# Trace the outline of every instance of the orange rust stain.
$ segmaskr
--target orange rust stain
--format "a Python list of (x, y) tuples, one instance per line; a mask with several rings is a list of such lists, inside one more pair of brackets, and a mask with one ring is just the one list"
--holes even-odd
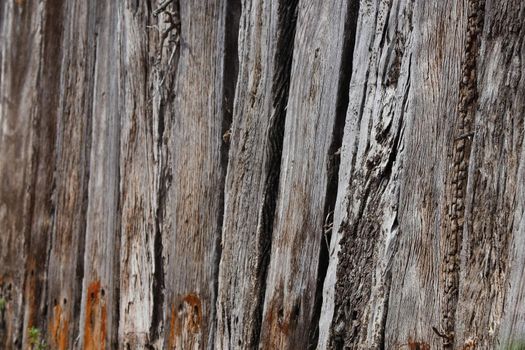
[(50, 331), (51, 341), (54, 349), (61, 350), (67, 350), (68, 346), (68, 334), (69, 328), (68, 320), (64, 317), (62, 307), (58, 304), (53, 307), (53, 317), (52, 321), (50, 325)]
[(196, 344), (195, 342), (201, 332), (202, 318), (202, 303), (200, 299), (196, 294), (191, 293), (177, 299), (181, 302), (171, 305), (171, 309), (170, 330), (168, 340), (169, 349), (192, 347)]
[(95, 281), (89, 285), (87, 293), (86, 312), (84, 335), (84, 350), (102, 350), (106, 348), (106, 334), (107, 314), (106, 305), (101, 293), (101, 285), (100, 281)]
[(463, 350), (474, 350), (476, 346), (476, 340), (472, 338), (469, 338), (465, 343), (462, 349)]
[(285, 310), (280, 295), (272, 299), (265, 317), (265, 324), (263, 333), (261, 336), (261, 341), (263, 345), (263, 348), (279, 349), (284, 347), (290, 330), (290, 319), (289, 315), (285, 315)]
[(407, 344), (409, 349), (412, 350), (430, 350), (430, 345), (427, 343), (415, 341), (411, 339), (409, 339)]
[(186, 324), (189, 331), (194, 334), (200, 332), (200, 329), (202, 321), (202, 311), (201, 302), (197, 295), (193, 294), (189, 294), (183, 299), (188, 308), (188, 315)]
[(284, 314), (283, 306), (279, 307), (279, 303), (276, 301), (272, 302), (268, 313), (266, 318), (267, 322), (270, 326), (270, 329), (279, 331), (285, 335), (288, 335), (290, 326), (288, 321)]
[(175, 330), (176, 324), (178, 327), (177, 317), (174, 304), (172, 304), (171, 307), (170, 329), (170, 330), (168, 342), (168, 348), (172, 350), (175, 346), (176, 342), (176, 338), (180, 336), (180, 334), (179, 329)]

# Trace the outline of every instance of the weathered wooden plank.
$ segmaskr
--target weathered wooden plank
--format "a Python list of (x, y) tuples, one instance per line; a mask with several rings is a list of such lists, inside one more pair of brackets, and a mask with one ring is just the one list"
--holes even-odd
[(148, 28), (156, 22), (152, 15), (148, 4), (131, 1), (121, 2), (120, 14), (122, 17), (120, 42), (122, 46), (121, 66), (123, 97), (121, 120), (120, 176), (121, 180), (120, 190), (121, 216), (120, 271), (119, 346), (123, 348), (144, 348), (151, 346), (159, 334), (149, 334), (153, 327), (154, 317), (162, 317), (162, 315), (154, 316), (155, 308), (155, 296), (162, 292), (153, 290), (160, 287), (155, 279), (161, 268), (155, 251), (158, 231), (157, 227), (158, 181), (159, 162), (158, 157), (159, 140), (157, 119), (153, 117), (152, 102), (155, 62), (156, 58), (154, 48), (163, 33)]
[[(348, 131), (345, 135), (343, 159), (353, 164), (348, 179), (348, 201), (339, 230), (342, 236), (335, 294), (335, 312), (331, 327), (330, 344), (335, 347), (397, 347), (409, 344), (434, 347), (441, 346), (442, 341), (431, 329), (441, 325), (440, 305), (443, 297), (440, 275), (440, 225), (444, 223), (439, 213), (444, 207), (443, 193), (440, 189), (446, 176), (446, 146), (452, 137), (449, 125), (454, 121), (457, 91), (450, 88), (458, 83), (461, 48), (461, 22), (450, 19), (462, 16), (462, 8), (443, 3), (420, 3), (400, 1), (380, 1), (373, 3), (361, 2), (357, 43), (354, 58), (354, 71), (350, 88), (350, 104), (347, 117)], [(434, 30), (441, 27), (460, 28), (444, 32)], [(369, 30), (362, 27), (365, 23), (374, 24)]]
[(474, 37), (466, 39), (474, 47), (479, 46), (479, 55), (474, 56), (473, 68), (468, 67), (464, 61), (465, 72), (477, 79), (471, 81), (476, 93), (471, 133), (472, 151), (468, 166), (468, 184), (466, 188), (464, 228), (460, 266), (460, 274), (458, 304), (455, 316), (456, 330), (456, 348), (470, 341), (476, 348), (519, 348), (525, 339), (525, 330), (523, 302), (523, 254), (524, 214), (523, 210), (524, 166), (524, 121), (525, 103), (522, 98), (525, 93), (525, 84), (522, 78), (524, 50), (523, 46), (525, 5), (517, 0), (506, 4), (487, 1), (484, 7), (479, 9), (479, 13), (469, 15), (469, 27), (478, 27)]
[(320, 251), (325, 229), (325, 219), (330, 210), (332, 199), (328, 194), (331, 168), (336, 155), (340, 125), (336, 122), (340, 87), (346, 85), (341, 83), (342, 62), (344, 43), (347, 39), (345, 28), (349, 7), (349, 2), (301, 1), (298, 6), (298, 15), (283, 144), (283, 153), (271, 247), (271, 256), (267, 280), (260, 340), (262, 348), (308, 348), (316, 344), (317, 313), (315, 308), (321, 305), (315, 302), (321, 291), (317, 278), (322, 278), (320, 270)]
[(88, 22), (88, 44), (93, 50), (92, 61), (88, 65), (88, 72), (92, 72), (93, 80), (92, 88), (86, 93), (91, 94), (91, 143), (89, 159), (89, 175), (84, 264), (79, 342), (81, 349), (102, 349), (117, 347), (118, 309), (118, 289), (120, 234), (119, 197), (120, 109), (122, 90), (121, 77), (118, 70), (120, 52), (118, 42), (118, 4), (113, 2), (105, 3), (89, 3), (88, 12), (90, 16)]
[[(2, 11), (2, 34), (5, 38), (2, 50), (2, 71), (0, 80), (1, 102), (0, 120), (3, 126), (1, 138), (2, 176), (4, 189), (2, 195), (2, 220), (8, 220), (1, 225), (7, 238), (6, 251), (2, 250), (2, 270), (0, 274), (2, 281), (2, 296), (6, 302), (6, 320), (2, 320), (1, 345), (6, 348), (28, 346), (28, 330), (32, 327), (42, 328), (45, 324), (46, 306), (46, 287), (48, 244), (52, 228), (54, 179), (55, 137), (56, 113), (59, 96), (59, 82), (56, 78), (59, 67), (56, 63), (60, 56), (60, 30), (61, 5), (57, 2), (50, 1), (43, 4), (17, 2), (6, 4)], [(22, 39), (23, 45), (15, 44)]]
[(60, 75), (54, 77), (61, 85), (59, 105), (57, 109), (56, 132), (55, 207), (51, 240), (49, 251), (49, 263), (47, 281), (47, 304), (48, 308), (47, 327), (42, 330), (47, 332), (47, 340), (50, 347), (60, 350), (72, 349), (79, 334), (80, 309), (84, 256), (84, 238), (86, 221), (87, 187), (89, 172), (90, 120), (90, 112), (92, 101), (89, 92), (91, 79), (87, 63), (89, 49), (87, 39), (87, 23), (89, 16), (86, 1), (71, 1), (64, 5), (63, 20), (55, 23), (63, 23), (62, 45), (63, 49), (61, 58), (50, 64), (60, 68)]
[[(341, 169), (345, 166), (349, 171), (341, 170), (341, 177), (345, 183), (341, 188), (348, 192), (339, 196), (341, 212), (336, 214), (336, 228), (341, 236), (341, 251), (332, 256), (332, 263), (339, 261), (335, 294), (335, 309), (329, 343), (333, 346), (394, 347), (409, 343), (424, 345), (430, 343), (429, 337), (439, 344), (440, 340), (432, 331), (432, 326), (440, 323), (436, 278), (439, 274), (439, 254), (434, 248), (439, 235), (436, 229), (440, 222), (436, 206), (440, 202), (439, 179), (443, 179), (444, 148), (447, 123), (443, 116), (454, 117), (454, 103), (442, 102), (455, 99), (454, 93), (440, 87), (454, 81), (454, 63), (459, 61), (457, 45), (458, 36), (456, 31), (438, 32), (429, 29), (444, 26), (442, 13), (458, 13), (454, 8), (447, 8), (445, 4), (424, 4), (401, 1), (380, 1), (373, 3), (361, 2), (353, 70)], [(414, 315), (399, 322), (400, 314)], [(415, 113), (426, 115), (424, 119), (415, 119)], [(324, 289), (334, 282), (333, 273)], [(447, 23), (446, 28), (454, 28), (454, 23)], [(324, 308), (331, 313), (331, 304)], [(413, 32), (419, 33), (421, 37), (414, 37)], [(412, 60), (419, 63), (415, 66), (411, 65)]]
[[(457, 94), (456, 87), (459, 81), (463, 34), (462, 22), (455, 19), (464, 16), (462, 4), (437, 4), (433, 6), (413, 2), (412, 14), (411, 49), (406, 51), (405, 56), (409, 54), (412, 65), (409, 72), (410, 91), (407, 97), (406, 110), (403, 119), (406, 123), (404, 145), (398, 148), (406, 150), (398, 155), (403, 168), (400, 176), (397, 219), (398, 225), (392, 240), (391, 277), (390, 289), (386, 299), (388, 310), (381, 331), (384, 335), (385, 346), (401, 346), (406, 343), (422, 347), (441, 348), (444, 340), (433, 333), (433, 327), (443, 332), (444, 296), (444, 286), (442, 276), (443, 261), (447, 254), (443, 253), (445, 244), (449, 240), (441, 227), (445, 222), (444, 210), (445, 204), (444, 186), (448, 169), (448, 150), (454, 139), (452, 126), (456, 118)], [(398, 319), (404, 314), (414, 315), (402, 323)], [(450, 31), (435, 31), (436, 28), (450, 28)], [(418, 38), (414, 33), (422, 33)], [(455, 14), (446, 18), (449, 13)]]
[(224, 81), (222, 65), (224, 49), (223, 44), (219, 39), (224, 37), (224, 25), (221, 10), (225, 8), (224, 1), (194, 1), (180, 1), (180, 54), (174, 86), (174, 102), (166, 113), (171, 123), (166, 128), (168, 154), (167, 158), (172, 172), (171, 181), (166, 192), (163, 226), (162, 230), (170, 233), (166, 244), (168, 263), (166, 278), (166, 316), (165, 347), (170, 349), (177, 348), (191, 349), (212, 348), (214, 344), (215, 328), (215, 309), (223, 203), (223, 190), (225, 171), (224, 154), (226, 150), (222, 137), (227, 128), (224, 117)]
[[(328, 343), (337, 348), (344, 343), (348, 346), (359, 344), (365, 347), (376, 348), (383, 342), (381, 331), (386, 313), (385, 300), (388, 300), (388, 282), (385, 275), (389, 263), (392, 246), (387, 245), (391, 238), (395, 238), (397, 222), (397, 199), (399, 188), (396, 174), (399, 170), (398, 148), (403, 134), (403, 117), (409, 86), (409, 55), (404, 55), (405, 45), (409, 45), (411, 9), (406, 7), (406, 2), (377, 1), (360, 3), (348, 112), (343, 143), (339, 193), (334, 225), (337, 235), (333, 241), (331, 252), (331, 265), (325, 285), (325, 303), (320, 327), (321, 333), (320, 345), (325, 348)], [(329, 316), (334, 312), (336, 326), (328, 339), (327, 322), (331, 321)], [(335, 297), (335, 311), (332, 305), (334, 301), (333, 291), (327, 290), (336, 282)], [(339, 261), (336, 281), (334, 261)], [(342, 244), (340, 253), (337, 244)]]
[(276, 202), (280, 167), (286, 105), (287, 101), (293, 47), (289, 44), (294, 35), (297, 2), (243, 1), (239, 32), (239, 74), (234, 105), (231, 134), (225, 135), (225, 141), (231, 141), (225, 189), (225, 202), (217, 309), (217, 324), (216, 349), (233, 349), (254, 348), (258, 346), (264, 296), (266, 275), (269, 259), (274, 210)]
[[(504, 45), (484, 43), (481, 33), (484, 21), (484, 3), (476, 1), (466, 1), (454, 4), (395, 1), (362, 2), (345, 133), (335, 225), (340, 241), (333, 240), (331, 262), (325, 286), (325, 302), (321, 324), (321, 346), (365, 348), (410, 346), (424, 348), (468, 348), (472, 346), (493, 347), (498, 323), (501, 318), (506, 258), (513, 218), (523, 215), (507, 209), (516, 207), (514, 194), (496, 194), (507, 180), (511, 188), (516, 188), (519, 154), (523, 137), (522, 124), (512, 119), (513, 113), (506, 114), (507, 125), (516, 125), (503, 133), (503, 121), (494, 121), (499, 112), (523, 108), (521, 104), (513, 105), (505, 87), (513, 73), (510, 67), (495, 76), (493, 59), (500, 69), (502, 64), (511, 65), (514, 47), (511, 43), (504, 54), (498, 53)], [(478, 66), (487, 67), (482, 82), (475, 68), (480, 45), (494, 48), (492, 52), (480, 51), (487, 60), (477, 61)], [(476, 91), (486, 91), (486, 102), (476, 100)], [(493, 167), (499, 153), (509, 155), (500, 161), (501, 167)], [(500, 83), (502, 95), (494, 95), (496, 80)], [(521, 26), (514, 24), (513, 35), (518, 36)], [(500, 216), (493, 213), (494, 207), (501, 207)], [(497, 16), (499, 10), (492, 8), (489, 12)], [(478, 105), (488, 111), (475, 112)], [(472, 152), (470, 145), (473, 136), (474, 144)], [(501, 338), (507, 341), (509, 332)], [(435, 28), (449, 28), (445, 32)], [(519, 225), (512, 230), (519, 232)]]
[[(34, 117), (34, 109), (37, 99), (36, 90), (39, 66), (39, 57), (32, 53), (32, 48), (39, 48), (41, 44), (41, 36), (32, 34), (40, 28), (39, 16), (41, 13), (36, 5), (24, 7), (14, 2), (1, 2), (1, 29), (0, 108), (0, 123), (1, 127), (0, 140), (0, 229), (2, 233), (2, 242), (0, 246), (0, 290), (5, 302), (5, 309), (1, 314), (0, 346), (10, 350), (22, 346), (24, 302), (25, 254), (26, 241), (25, 237), (30, 238), (25, 214), (29, 212), (28, 204), (31, 195), (28, 191), (33, 178), (31, 164), (33, 151), (32, 128), (31, 121)], [(20, 45), (15, 44), (20, 39)]]

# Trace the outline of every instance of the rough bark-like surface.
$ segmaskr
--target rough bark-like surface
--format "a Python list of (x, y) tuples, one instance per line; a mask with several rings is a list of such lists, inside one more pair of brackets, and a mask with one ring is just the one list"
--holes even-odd
[(317, 294), (321, 291), (317, 283), (323, 272), (319, 269), (321, 248), (326, 228), (326, 218), (331, 210), (328, 195), (330, 176), (337, 158), (337, 150), (340, 143), (337, 120), (337, 112), (344, 43), (348, 2), (300, 1), (298, 5), (297, 21), (284, 135), (278, 197), (276, 205), (271, 244), (271, 254), (266, 286), (260, 344), (264, 348), (294, 349), (315, 347), (317, 322), (316, 311)]
[(223, 62), (225, 29), (224, 12), (227, 8), (225, 1), (180, 1), (180, 53), (175, 80), (173, 85), (174, 101), (168, 112), (171, 116), (172, 124), (165, 130), (171, 171), (170, 182), (167, 188), (163, 227), (169, 234), (167, 245), (168, 262), (166, 284), (166, 321), (165, 348), (210, 349), (214, 345), (216, 321), (216, 300), (223, 207), (224, 179), (226, 168), (222, 153), (226, 152), (223, 136), (228, 126), (225, 119), (226, 105), (224, 72), (225, 66)]
[(242, 5), (243, 11), (240, 21), (239, 52), (239, 75), (234, 105), (232, 126), (224, 141), (231, 144), (225, 191), (225, 206), (222, 241), (222, 255), (220, 265), (217, 325), (217, 349), (255, 348), (258, 344), (267, 269), (269, 261), (274, 209), (277, 195), (286, 105), (288, 93), (292, 52), (288, 46), (294, 35), (296, 10), (296, 2), (245, 1)]
[[(524, 11), (515, 3), (513, 16), (505, 12), (509, 10), (492, 2), (466, 1), (453, 4), (444, 2), (361, 1), (360, 11), (341, 168), (341, 176), (339, 200), (341, 207), (335, 217), (341, 246), (334, 246), (329, 271), (338, 270), (326, 279), (324, 312), (328, 313), (322, 323), (322, 343), (337, 348), (395, 348), (401, 346), (425, 348), (491, 348), (512, 343), (521, 338), (520, 331), (499, 329), (504, 314), (514, 314), (513, 327), (519, 324), (512, 307), (502, 305), (507, 292), (513, 294), (506, 270), (511, 263), (507, 257), (513, 251), (508, 242), (520, 236), (519, 225), (515, 226), (524, 217), (517, 199), (523, 179), (518, 175), (523, 141), (522, 101), (512, 98), (521, 86), (521, 63), (513, 56), (522, 50), (518, 18)], [(513, 30), (508, 34), (499, 33), (492, 16), (506, 19)], [(335, 284), (335, 301), (330, 297)]]
[[(162, 63), (160, 43), (160, 31), (166, 31), (168, 24), (159, 23), (163, 18), (154, 19), (151, 15), (151, 5), (145, 2), (123, 1), (119, 10), (119, 14), (122, 22), (118, 40), (122, 50), (120, 59), (123, 88), (123, 100), (121, 114), (120, 171), (121, 235), (120, 248), (119, 344), (125, 348), (137, 349), (158, 344), (159, 338), (158, 326), (163, 314), (157, 309), (163, 301), (161, 292), (163, 275), (162, 242), (158, 226), (158, 215), (160, 180), (162, 142), (159, 127), (159, 112), (154, 113), (154, 105), (158, 107), (160, 103), (159, 91), (154, 90), (154, 86), (161, 78), (160, 67)], [(167, 48), (176, 49), (178, 44), (167, 41), (173, 37), (167, 37), (165, 41)], [(155, 29), (155, 24), (161, 28)]]
[(37, 328), (51, 349), (458, 349), (518, 349), (525, 344), (525, 120), (525, 4), (519, 0), (416, 1), (412, 0), (178, 0), (110, 1), (6, 0), (0, 2), (0, 349), (30, 349), (31, 335)]
[(88, 201), (86, 211), (86, 223), (84, 265), (79, 342), (81, 349), (103, 349), (107, 347), (115, 347), (117, 343), (118, 316), (120, 233), (121, 229), (119, 220), (120, 146), (120, 105), (122, 97), (118, 57), (122, 54), (118, 44), (119, 23), (118, 18), (119, 9), (116, 3), (90, 3), (88, 11), (92, 16), (88, 17), (88, 46), (96, 49), (92, 53), (92, 62), (88, 58), (87, 66), (92, 69), (91, 111), (91, 143), (89, 161)]
[(49, 344), (52, 348), (61, 350), (72, 349), (74, 341), (79, 332), (81, 281), (83, 274), (83, 253), (85, 237), (87, 186), (89, 173), (90, 119), (83, 117), (89, 113), (91, 103), (88, 96), (85, 92), (88, 88), (89, 79), (84, 68), (84, 58), (88, 51), (86, 24), (88, 12), (84, 1), (73, 1), (62, 7), (64, 21), (61, 29), (62, 33), (58, 37), (63, 48), (68, 46), (67, 50), (62, 49), (62, 56), (53, 59), (57, 64), (49, 65), (60, 69), (60, 74), (52, 77), (54, 81), (61, 84), (61, 92), (56, 114), (56, 161), (54, 183), (55, 187), (55, 212), (49, 250), (48, 285), (48, 297), (47, 295)]

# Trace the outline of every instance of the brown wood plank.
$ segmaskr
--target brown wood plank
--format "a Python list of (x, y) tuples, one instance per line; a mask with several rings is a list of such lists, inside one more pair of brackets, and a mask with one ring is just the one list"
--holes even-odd
[(321, 244), (324, 238), (326, 216), (331, 209), (328, 204), (331, 199), (327, 196), (331, 168), (337, 155), (336, 138), (342, 125), (336, 123), (344, 44), (347, 39), (345, 28), (349, 6), (349, 2), (301, 1), (298, 6), (298, 12), (289, 95), (287, 107), (278, 195), (271, 247), (271, 255), (266, 287), (260, 344), (264, 348), (277, 348), (284, 349), (309, 348), (315, 346), (317, 325), (316, 300), (321, 290), (318, 286)]
[(216, 349), (256, 348), (258, 344), (272, 231), (273, 217), (277, 195), (283, 136), (293, 48), (289, 43), (294, 35), (297, 2), (245, 1), (243, 5), (239, 38), (239, 74), (235, 98), (231, 131), (224, 138), (231, 143), (225, 191), (225, 203), (219, 280)]
[(480, 21), (478, 31), (473, 32), (472, 42), (477, 41), (478, 53), (475, 58), (473, 69), (464, 64), (471, 76), (473, 71), (476, 79), (470, 81), (476, 92), (470, 141), (472, 149), (467, 171), (468, 181), (466, 188), (465, 209), (461, 259), (459, 263), (460, 273), (458, 303), (455, 315), (456, 333), (455, 346), (470, 343), (479, 348), (518, 348), (523, 345), (525, 328), (523, 303), (524, 273), (524, 202), (524, 142), (525, 128), (523, 115), (525, 111), (525, 83), (520, 76), (524, 70), (523, 62), (524, 52), (523, 44), (524, 32), (524, 4), (516, 0), (506, 4), (486, 1), (479, 14), (469, 17), (469, 26), (475, 21)]
[(80, 309), (84, 256), (84, 242), (86, 221), (87, 187), (89, 172), (90, 120), (89, 116), (92, 104), (91, 95), (86, 93), (90, 88), (91, 77), (87, 75), (89, 53), (87, 28), (88, 14), (86, 1), (73, 1), (64, 6), (65, 14), (62, 21), (56, 23), (63, 23), (62, 45), (63, 49), (60, 64), (53, 63), (55, 67), (60, 67), (60, 78), (54, 75), (53, 79), (60, 81), (62, 91), (57, 111), (56, 132), (55, 209), (49, 255), (47, 304), (48, 310), (47, 327), (42, 330), (47, 332), (48, 346), (58, 350), (72, 349), (79, 334)]
[(118, 68), (118, 58), (121, 54), (118, 44), (118, 4), (111, 2), (106, 3), (90, 3), (87, 11), (90, 15), (87, 25), (89, 47), (93, 49), (92, 61), (88, 61), (88, 72), (93, 78), (92, 87), (86, 93), (91, 95), (91, 143), (89, 159), (89, 173), (84, 264), (79, 341), (79, 346), (84, 349), (103, 349), (117, 347), (118, 311), (118, 290), (120, 233), (119, 194), (120, 125), (121, 83)]
[(220, 235), (222, 223), (224, 179), (226, 167), (223, 158), (226, 150), (222, 136), (228, 127), (225, 121), (225, 105), (223, 53), (224, 23), (223, 17), (226, 2), (222, 1), (195, 1), (180, 1), (180, 51), (173, 88), (174, 94), (173, 104), (166, 112), (166, 136), (167, 160), (171, 173), (168, 178), (162, 227), (167, 237), (166, 252), (168, 263), (166, 273), (165, 348), (211, 349), (214, 345), (216, 313), (215, 309), (218, 267), (220, 255)]
[[(2, 218), (7, 221), (1, 225), (5, 230), (7, 245), (2, 250), (1, 293), (6, 303), (7, 319), (3, 321), (1, 342), (5, 348), (28, 346), (28, 330), (32, 327), (42, 329), (46, 322), (46, 293), (48, 244), (52, 229), (54, 180), (55, 139), (57, 106), (60, 94), (58, 75), (59, 67), (56, 63), (60, 58), (60, 33), (58, 25), (62, 14), (61, 5), (57, 2), (50, 1), (40, 6), (22, 3), (6, 4), (2, 11), (2, 35), (6, 37), (5, 44), (2, 48), (2, 71), (0, 80), (2, 104), (0, 118), (3, 126), (1, 138), (3, 181), (2, 207), (4, 214)], [(17, 213), (8, 213), (15, 208)], [(19, 39), (25, 43), (17, 45)]]
[(119, 346), (135, 349), (150, 347), (158, 336), (150, 333), (153, 326), (155, 307), (155, 295), (159, 293), (154, 291), (159, 267), (156, 258), (155, 246), (157, 237), (157, 197), (159, 162), (157, 155), (159, 146), (158, 123), (153, 117), (152, 103), (155, 60), (154, 49), (161, 34), (156, 30), (147, 28), (157, 22), (151, 14), (152, 9), (145, 3), (126, 1), (120, 5), (121, 23), (120, 43), (122, 48), (121, 65), (123, 102), (121, 111), (120, 186), (121, 220), (120, 267), (119, 312)]
[[(29, 204), (32, 195), (29, 190), (33, 180), (32, 159), (34, 152), (33, 147), (34, 143), (31, 122), (34, 117), (34, 111), (37, 100), (39, 58), (31, 49), (41, 47), (42, 42), (41, 37), (32, 35), (41, 24), (36, 5), (23, 6), (14, 2), (4, 2), (0, 5), (2, 18), (0, 19), (2, 40), (0, 44), (1, 49), (0, 88), (0, 119), (2, 127), (0, 137), (0, 229), (2, 233), (2, 242), (0, 246), (0, 290), (5, 302), (5, 309), (2, 313), (2, 326), (0, 332), (0, 346), (10, 350), (22, 346), (24, 310), (24, 287), (26, 255), (26, 238), (31, 238), (26, 214), (30, 212)], [(20, 45), (15, 44), (19, 39)]]

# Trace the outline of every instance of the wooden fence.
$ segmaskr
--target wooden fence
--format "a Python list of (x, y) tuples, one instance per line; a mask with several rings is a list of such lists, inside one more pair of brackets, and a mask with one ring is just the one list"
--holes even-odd
[(165, 0), (0, 0), (0, 349), (19, 349), (75, 349), (525, 349), (525, 315), (525, 3), (521, 0)]

